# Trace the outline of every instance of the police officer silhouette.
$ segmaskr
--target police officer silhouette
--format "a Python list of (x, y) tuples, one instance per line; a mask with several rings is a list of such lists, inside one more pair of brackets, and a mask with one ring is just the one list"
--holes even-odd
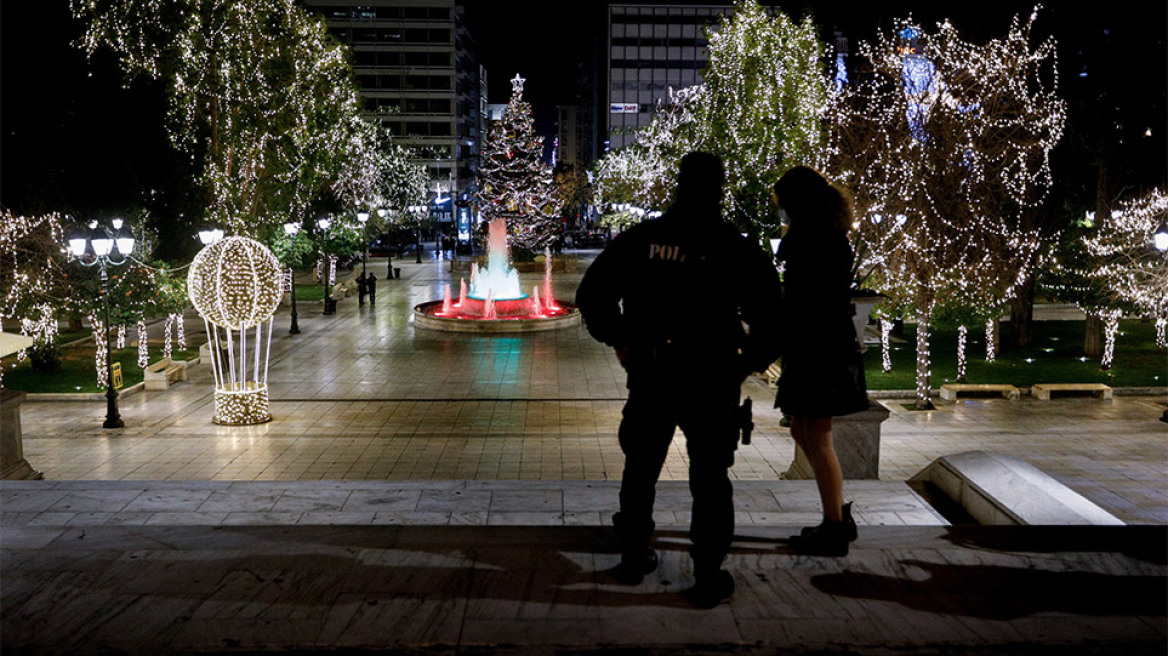
[(627, 374), (628, 396), (618, 434), (625, 460), (620, 491), (620, 508), (612, 520), (622, 547), (622, 560), (615, 573), (620, 581), (634, 585), (657, 568), (657, 556), (651, 545), (655, 487), (676, 429), (684, 431), (689, 462), (689, 485), (693, 500), (690, 533), (695, 585), (684, 593), (693, 605), (710, 608), (733, 594), (734, 579), (722, 566), (734, 535), (733, 493), (728, 471), (733, 462), (738, 433), (737, 415), (741, 385), (752, 371), (763, 371), (778, 357), (780, 288), (776, 269), (766, 252), (743, 236), (720, 215), (725, 172), (720, 157), (695, 151), (681, 158), (674, 202), (661, 218), (640, 223), (618, 235), (585, 272), (575, 299), (591, 336), (614, 348)]

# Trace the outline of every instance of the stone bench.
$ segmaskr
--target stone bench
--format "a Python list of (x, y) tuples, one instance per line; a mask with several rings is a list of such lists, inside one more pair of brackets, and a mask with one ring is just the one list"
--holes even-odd
[(1050, 400), (1053, 392), (1061, 393), (1072, 392), (1087, 392), (1099, 398), (1110, 400), (1113, 396), (1113, 391), (1111, 387), (1100, 383), (1061, 383), (1059, 384), (1036, 384), (1031, 387), (1031, 395), (1035, 398), (1041, 400)]
[(1012, 385), (1004, 384), (966, 384), (957, 383), (941, 385), (940, 395), (943, 400), (950, 401), (956, 400), (961, 393), (983, 394), (988, 393), (1001, 394), (1002, 397), (1013, 400), (1020, 398), (1020, 392), (1018, 388)]
[(186, 364), (175, 363), (169, 358), (164, 358), (146, 367), (144, 374), (144, 381), (146, 390), (164, 390), (176, 382), (186, 380)]

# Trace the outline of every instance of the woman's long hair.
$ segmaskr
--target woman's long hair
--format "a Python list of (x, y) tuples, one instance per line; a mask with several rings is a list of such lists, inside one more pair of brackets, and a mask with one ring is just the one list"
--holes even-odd
[(853, 221), (852, 200), (850, 192), (844, 187), (833, 183), (817, 171), (805, 166), (796, 166), (783, 175), (775, 184), (773, 190), (780, 206), (787, 213), (792, 230), (809, 231), (831, 229), (846, 235), (850, 231)]

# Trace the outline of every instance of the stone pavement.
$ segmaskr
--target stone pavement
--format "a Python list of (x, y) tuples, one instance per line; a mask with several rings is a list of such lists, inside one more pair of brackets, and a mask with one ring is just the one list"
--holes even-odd
[[(942, 404), (933, 412), (910, 412), (896, 399), (883, 400), (893, 413), (884, 426), (880, 480), (847, 483), (862, 530), (852, 555), (841, 560), (798, 557), (786, 551), (783, 538), (818, 517), (813, 483), (777, 480), (794, 456), (789, 435), (769, 406), (774, 393), (756, 378), (743, 391), (757, 401), (754, 444), (740, 447), (735, 468), (738, 535), (729, 564), (739, 588), (731, 602), (707, 612), (687, 608), (676, 593), (692, 583), (684, 529), (689, 520), (685, 451), (676, 443), (665, 467), (658, 505), (660, 570), (638, 587), (616, 586), (605, 573), (618, 561), (609, 525), (622, 463), (614, 435), (624, 395), (623, 374), (610, 353), (578, 328), (528, 335), (487, 336), (414, 330), (411, 306), (439, 297), (450, 277), (441, 263), (396, 262), (404, 278), (380, 283), (377, 308), (357, 309), (355, 299), (342, 300), (337, 316), (320, 316), (320, 305), (300, 304), (301, 336), (286, 335), (287, 315), (279, 316), (271, 366), (274, 421), (258, 427), (211, 425), (211, 377), (205, 365), (193, 367), (191, 381), (122, 399), (123, 430), (101, 430), (104, 403), (32, 401), (24, 407), (25, 454), (48, 481), (0, 482), (0, 652), (8, 653), (251, 653), (255, 652), (556, 653), (621, 650), (638, 653), (1051, 653), (1163, 653), (1168, 646), (1166, 545), (1168, 459), (1162, 397), (978, 400)], [(1020, 456), (1128, 523), (1129, 527), (952, 527), (903, 482), (938, 456), (975, 449)], [(578, 274), (555, 278), (560, 298), (572, 297)], [(202, 322), (187, 322), (194, 337)]]
[[(287, 308), (277, 318), (270, 370), (274, 422), (249, 428), (212, 425), (211, 374), (206, 364), (191, 368), (191, 380), (158, 392), (141, 392), (121, 399), (125, 429), (103, 430), (104, 402), (29, 402), (23, 411), (25, 457), (52, 480), (497, 480), (608, 481), (619, 479), (622, 458), (614, 435), (625, 395), (623, 373), (610, 351), (590, 338), (582, 327), (524, 335), (484, 335), (434, 332), (413, 327), (411, 307), (441, 297), (444, 284), (459, 285), (444, 262), (394, 261), (403, 278), (380, 281), (377, 307), (358, 309), (355, 296), (340, 302), (336, 316), (321, 316), (321, 304), (300, 303), (301, 335), (287, 335)], [(1168, 443), (1168, 425), (1156, 420), (1164, 410), (1164, 396), (1118, 397), (1112, 400), (1068, 398), (1051, 401), (986, 399), (939, 402), (936, 412), (911, 412), (897, 399), (882, 400), (893, 412), (883, 428), (880, 464), (881, 480), (903, 482), (943, 455), (978, 449), (1021, 457), (1128, 523), (1168, 524)], [(741, 447), (732, 474), (737, 480), (775, 481), (793, 460), (794, 446), (771, 404), (773, 393), (761, 378), (752, 378), (743, 389), (756, 402), (754, 444)], [(676, 441), (664, 468), (663, 480), (687, 479), (683, 441)], [(556, 274), (557, 296), (572, 298), (587, 259), (576, 274)], [(203, 322), (188, 316), (188, 336), (197, 344)], [(385, 261), (373, 261), (368, 269), (384, 274)], [(540, 280), (524, 274), (525, 287)]]
[(783, 545), (787, 530), (756, 528), (738, 536), (728, 563), (738, 586), (732, 601), (705, 612), (688, 607), (677, 593), (693, 582), (683, 531), (659, 532), (660, 569), (639, 586), (618, 586), (608, 574), (619, 558), (611, 531), (597, 527), (337, 526), (108, 526), (28, 526), (4, 533), (4, 612), (0, 622), (4, 654), (335, 653), (464, 654), (468, 653), (805, 654), (1163, 654), (1165, 649), (1165, 527), (866, 527), (851, 556), (840, 560), (794, 556)]

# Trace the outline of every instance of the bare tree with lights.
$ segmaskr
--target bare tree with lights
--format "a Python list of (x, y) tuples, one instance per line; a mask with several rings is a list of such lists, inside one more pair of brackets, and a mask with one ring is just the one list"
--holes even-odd
[[(4, 209), (0, 217), (0, 294), (0, 319), (19, 321), (19, 332), (34, 339), (32, 349), (34, 368), (52, 367), (55, 360), (55, 339), (58, 332), (57, 309), (63, 301), (59, 286), (66, 261), (61, 245), (64, 241), (64, 234), (59, 214), (52, 213), (41, 216), (21, 216)], [(19, 358), (29, 355), (24, 351), (20, 351)]]
[(774, 180), (796, 163), (820, 168), (826, 158), (824, 119), (831, 87), (822, 62), (825, 49), (810, 18), (798, 24), (781, 12), (768, 12), (755, 0), (738, 0), (734, 12), (708, 33), (709, 62), (700, 85), (671, 92), (658, 103), (653, 121), (637, 133), (637, 144), (607, 156), (599, 168), (599, 194), (605, 201), (622, 196), (646, 208), (660, 208), (675, 185), (677, 164), (683, 154), (697, 149), (719, 155), (727, 165), (727, 216), (741, 229), (760, 235), (776, 229), (770, 194)]
[(240, 234), (261, 235), (289, 219), (303, 217), (311, 204), (324, 192), (342, 196), (377, 184), (368, 180), (354, 180), (380, 169), (368, 161), (377, 157), (372, 127), (360, 119), (360, 101), (351, 71), (347, 49), (330, 38), (323, 23), (292, 0), (146, 0), (72, 0), (73, 13), (88, 24), (80, 45), (91, 55), (103, 47), (114, 51), (128, 75), (165, 81), (169, 104), (169, 134), (172, 142), (196, 161), (208, 217)]
[[(1099, 223), (1095, 231), (1084, 236), (1082, 245), (1094, 264), (1084, 273), (1105, 285), (1116, 300), (1132, 308), (1136, 314), (1155, 320), (1157, 346), (1168, 347), (1165, 332), (1168, 315), (1168, 247), (1165, 241), (1168, 231), (1168, 196), (1161, 189), (1155, 189), (1141, 197), (1121, 204), (1118, 209)], [(1104, 348), (1113, 351), (1114, 330), (1112, 330), (1111, 345)]]
[(930, 33), (906, 21), (859, 50), (870, 64), (870, 74), (856, 86), (844, 88), (831, 109), (832, 138), (829, 169), (855, 193), (859, 263), (872, 272), (866, 283), (911, 309), (917, 321), (917, 407), (931, 408), (929, 338), (931, 320), (938, 308), (949, 306), (993, 318), (1029, 276), (1039, 244), (1038, 233), (1028, 228), (1025, 217), (1043, 202), (1051, 183), (1049, 153), (1062, 135), (1066, 107), (1056, 92), (1054, 40), (1032, 47), (1029, 39), (1036, 14), (1025, 20), (1015, 17), (1006, 36), (980, 46), (963, 40), (949, 21)]
[(1100, 358), (1101, 369), (1106, 370), (1112, 366), (1119, 319), (1124, 315), (1148, 318), (1155, 322), (1157, 347), (1168, 347), (1168, 197), (1161, 189), (1154, 189), (1141, 197), (1119, 203), (1114, 211), (1104, 217), (1095, 216), (1090, 225), (1082, 226), (1071, 235), (1052, 264), (1046, 285), (1056, 298), (1075, 303), (1090, 317), (1102, 325), (1102, 343), (1097, 351), (1090, 348), (1091, 330), (1087, 331), (1084, 350), (1087, 355)]
[(830, 81), (823, 63), (826, 49), (810, 16), (797, 23), (781, 12), (768, 13), (756, 0), (737, 0), (733, 14), (722, 18), (719, 27), (708, 31), (709, 64), (702, 72), (705, 90), (703, 97), (704, 120), (697, 122), (699, 148), (721, 156), (727, 166), (728, 218), (744, 231), (761, 234), (774, 217), (770, 189), (781, 174), (796, 164), (819, 168), (823, 167), (826, 137), (823, 119), (829, 99)]

